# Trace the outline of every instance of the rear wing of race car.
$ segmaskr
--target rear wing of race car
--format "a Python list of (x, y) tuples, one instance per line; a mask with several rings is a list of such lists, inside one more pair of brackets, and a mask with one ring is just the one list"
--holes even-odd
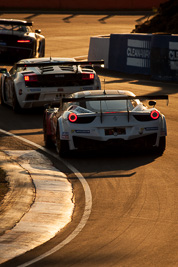
[(62, 66), (66, 65), (71, 66), (75, 65), (76, 66), (85, 66), (90, 65), (88, 66), (97, 65), (104, 65), (104, 60), (88, 61), (60, 61), (50, 60), (52, 61), (41, 62), (25, 63), (18, 63), (17, 62), (16, 67), (38, 67), (53, 66), (57, 65), (58, 66)]
[(102, 96), (94, 97), (90, 97), (72, 98), (63, 98), (62, 100), (63, 104), (65, 102), (79, 102), (96, 101), (114, 100), (127, 100), (138, 99), (142, 101), (147, 100), (159, 100), (163, 99), (168, 100), (168, 95), (149, 95), (131, 96), (109, 96), (104, 95)]
[(32, 26), (33, 24), (33, 22), (25, 21), (16, 20), (10, 19), (0, 19), (0, 24), (3, 25), (11, 25), (26, 26)]
[[(94, 97), (90, 97), (72, 98), (63, 98), (61, 99), (62, 103), (71, 102), (81, 102), (94, 101), (119, 100), (127, 100), (127, 113), (128, 120), (129, 122), (130, 114), (129, 116), (130, 111), (129, 109), (128, 100), (138, 99), (142, 101), (147, 100), (167, 100), (167, 105), (168, 103), (168, 95), (149, 95), (131, 96), (108, 96), (104, 95), (102, 96)], [(100, 104), (100, 114), (101, 124), (102, 122), (102, 108)], [(157, 103), (153, 101), (152, 102), (151, 104), (154, 105)]]

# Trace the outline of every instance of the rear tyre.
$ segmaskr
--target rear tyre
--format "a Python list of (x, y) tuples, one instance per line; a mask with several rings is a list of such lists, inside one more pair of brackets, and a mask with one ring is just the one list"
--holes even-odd
[(67, 157), (69, 154), (69, 144), (67, 140), (62, 140), (60, 139), (60, 135), (59, 126), (57, 125), (56, 140), (57, 149), (60, 157)]
[(1, 82), (0, 89), (0, 93), (1, 105), (5, 106), (3, 105), (5, 105), (4, 99), (6, 101), (7, 100), (6, 97), (6, 80), (5, 78), (4, 85), (4, 96), (3, 98), (2, 85), (2, 80)]
[(21, 113), (21, 111), (22, 111), (20, 106), (18, 102), (15, 90), (15, 88), (13, 88), (13, 92), (12, 105), (13, 111), (16, 113)]
[(0, 88), (0, 95), (1, 105), (5, 106), (3, 105), (5, 105), (4, 100), (2, 94), (2, 85)]
[(166, 148), (166, 137), (164, 136), (162, 136), (160, 137), (159, 146), (155, 148), (155, 152), (160, 155), (162, 155)]
[(45, 147), (50, 148), (54, 147), (54, 143), (52, 142), (51, 135), (48, 135), (47, 132), (47, 125), (45, 120), (44, 119), (43, 127), (44, 135), (44, 139)]

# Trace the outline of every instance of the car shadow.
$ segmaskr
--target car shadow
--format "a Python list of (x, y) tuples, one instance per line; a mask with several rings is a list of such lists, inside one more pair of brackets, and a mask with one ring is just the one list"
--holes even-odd
[[(75, 152), (71, 153), (69, 157), (62, 159), (63, 162), (67, 162), (76, 168), (79, 172), (83, 174), (85, 179), (108, 178), (133, 178), (137, 171), (135, 169), (142, 166), (146, 166), (153, 162), (161, 156), (165, 155), (160, 155), (147, 150), (142, 149), (136, 150), (127, 148), (119, 149), (115, 150), (100, 150), (80, 152)], [(73, 180), (77, 179), (74, 173), (69, 170), (65, 170), (65, 172), (70, 179)]]
[[(159, 93), (158, 91), (154, 94), (160, 94), (158, 93), (165, 94), (170, 94), (168, 95), (174, 94), (178, 92), (178, 81), (166, 81), (152, 80), (150, 75), (136, 74), (123, 73), (118, 71), (115, 71), (104, 68), (99, 67), (95, 67), (95, 71), (96, 71), (98, 75), (105, 77), (113, 78), (113, 79), (108, 81), (106, 80), (103, 82), (106, 84), (121, 84), (126, 82), (130, 84), (131, 86), (134, 85), (139, 85), (148, 86), (159, 87)], [(101, 79), (101, 83), (102, 83), (102, 79), (100, 78)]]

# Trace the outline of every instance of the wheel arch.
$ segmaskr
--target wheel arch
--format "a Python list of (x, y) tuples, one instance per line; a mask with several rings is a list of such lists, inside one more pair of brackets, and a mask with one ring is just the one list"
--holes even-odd
[[(161, 132), (161, 136), (167, 136), (167, 126), (166, 119), (164, 115), (162, 115), (162, 119)], [(163, 133), (164, 133), (164, 134), (163, 135)]]

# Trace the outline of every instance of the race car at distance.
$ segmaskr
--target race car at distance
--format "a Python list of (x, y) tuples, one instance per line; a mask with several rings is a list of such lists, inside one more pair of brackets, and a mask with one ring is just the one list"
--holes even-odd
[(29, 22), (24, 20), (10, 19), (0, 19), (0, 63), (8, 63), (12, 63), (16, 62), (21, 59), (25, 58), (40, 57), (44, 57), (45, 55), (45, 37), (41, 34), (41, 30), (39, 29), (34, 31), (32, 30), (33, 22)]
[[(60, 156), (64, 157), (69, 155), (71, 151), (81, 150), (85, 151), (106, 148), (115, 150), (118, 148), (133, 147), (133, 149), (142, 148), (150, 149), (161, 154), (164, 152), (166, 145), (166, 138), (167, 132), (165, 116), (155, 108), (156, 103), (155, 99), (168, 99), (168, 95), (150, 96), (152, 95), (137, 96), (130, 91), (112, 90), (103, 90), (95, 91), (85, 91), (74, 93), (67, 98), (63, 98), (59, 107), (48, 108), (44, 111), (43, 126), (45, 146), (48, 147), (55, 145)], [(150, 108), (143, 104), (143, 101), (149, 100)]]
[(6, 104), (12, 106), (15, 112), (19, 112), (23, 109), (26, 109), (34, 107), (42, 107), (46, 104), (58, 104), (61, 97), (78, 91), (89, 90), (96, 90), (101, 89), (100, 79), (92, 67), (92, 64), (103, 65), (105, 61), (77, 61), (73, 58), (48, 58), (44, 57), (42, 58), (33, 58), (20, 60), (8, 72), (6, 68), (1, 68), (0, 71), (2, 73), (1, 80), (1, 87), (0, 91), (1, 105)]

